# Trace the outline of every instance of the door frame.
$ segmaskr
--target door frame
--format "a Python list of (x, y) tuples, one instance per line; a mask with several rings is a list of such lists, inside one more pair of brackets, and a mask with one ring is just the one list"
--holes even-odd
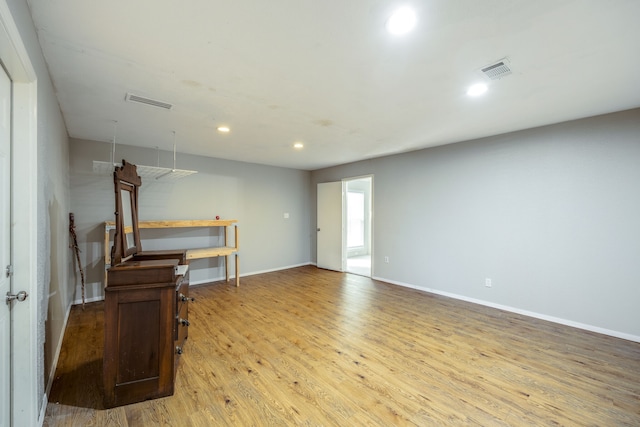
[(11, 370), (12, 420), (19, 419), (23, 425), (37, 425), (42, 418), (46, 405), (42, 404), (40, 415), (38, 409), (39, 402), (38, 371), (44, 372), (37, 343), (39, 293), (37, 272), (38, 250), (37, 244), (38, 174), (37, 151), (37, 76), (6, 1), (0, 1), (0, 57), (12, 82), (11, 193), (11, 252), (13, 266), (12, 291), (26, 290), (30, 297), (20, 304), (15, 304), (11, 311), (11, 327), (12, 345)]
[(343, 204), (342, 208), (343, 214), (343, 222), (345, 225), (343, 228), (343, 264), (346, 268), (346, 259), (348, 258), (347, 235), (348, 230), (347, 219), (347, 201), (348, 182), (366, 179), (369, 179), (370, 183), (369, 188), (370, 192), (369, 197), (369, 203), (364, 207), (370, 209), (369, 224), (369, 248), (371, 260), (371, 268), (369, 277), (373, 277), (374, 265), (374, 185), (374, 174), (366, 174), (342, 179), (343, 187)]
[[(341, 192), (341, 204), (340, 208), (341, 228), (341, 269), (336, 271), (346, 272), (347, 248), (347, 229), (346, 225), (347, 219), (347, 204), (346, 200), (347, 184), (350, 181), (366, 179), (370, 179), (370, 198), (368, 206), (370, 210), (369, 227), (370, 248), (371, 260), (371, 270), (369, 278), (374, 276), (374, 258), (375, 242), (374, 235), (375, 231), (374, 224), (374, 174), (372, 174), (344, 178), (339, 181), (316, 182), (316, 203), (318, 200), (318, 189), (321, 184), (339, 184)], [(316, 206), (316, 228), (318, 232), (320, 225), (317, 213), (322, 209), (317, 202)], [(316, 266), (320, 266), (318, 260), (319, 256), (318, 243), (318, 234), (316, 234)]]

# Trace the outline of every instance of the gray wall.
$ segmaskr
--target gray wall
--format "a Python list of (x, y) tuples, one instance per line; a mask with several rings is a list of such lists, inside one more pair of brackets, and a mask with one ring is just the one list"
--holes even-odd
[[(177, 153), (177, 168), (198, 171), (198, 173), (173, 182), (163, 182), (143, 178), (140, 194), (140, 220), (214, 219), (218, 214), (222, 219), (238, 219), (240, 251), (240, 276), (306, 264), (310, 261), (309, 203), (308, 192), (310, 182), (310, 172)], [(105, 221), (114, 219), (114, 197), (112, 176), (93, 174), (93, 160), (110, 161), (112, 143), (71, 139), (70, 158), (70, 181), (72, 210), (75, 216), (83, 265), (86, 269), (86, 296), (88, 300), (101, 299), (103, 295), (104, 253), (103, 246)], [(170, 230), (141, 230), (143, 250), (195, 248), (222, 245), (223, 235), (213, 229), (174, 229)], [(224, 277), (223, 263), (218, 257), (192, 261), (190, 278), (192, 285), (218, 280)], [(123, 158), (132, 163), (151, 166), (158, 166), (158, 150), (121, 145), (116, 145), (116, 158), (119, 163)], [(173, 163), (171, 152), (160, 151), (159, 166), (171, 167)], [(71, 280), (75, 285), (75, 301), (80, 300), (80, 276), (72, 275)], [(284, 219), (284, 213), (289, 213), (289, 219)]]
[[(594, 329), (640, 341), (640, 109), (629, 111), (345, 165), (311, 172), (311, 229), (315, 229), (317, 183), (370, 174), (374, 174), (374, 201), (373, 276), (392, 282), (433, 291)], [(311, 242), (312, 259), (316, 260), (314, 235)], [(493, 287), (485, 288), (485, 278), (491, 278)], [(388, 265), (382, 261), (384, 256), (391, 257)]]
[(37, 230), (38, 241), (37, 245), (38, 333), (37, 341), (38, 361), (38, 390), (39, 404), (44, 393), (45, 383), (55, 369), (53, 357), (61, 344), (68, 311), (71, 305), (72, 296), (68, 287), (68, 267), (71, 253), (69, 249), (68, 226), (69, 195), (68, 190), (68, 138), (65, 126), (41, 51), (26, 2), (17, 0), (7, 2), (25, 47), (37, 76), (37, 157), (38, 161)]

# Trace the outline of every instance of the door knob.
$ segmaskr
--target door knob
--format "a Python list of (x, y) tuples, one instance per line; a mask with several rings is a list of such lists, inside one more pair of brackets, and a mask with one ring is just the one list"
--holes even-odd
[(21, 291), (16, 294), (12, 294), (9, 292), (6, 293), (6, 304), (10, 304), (12, 300), (16, 300), (20, 302), (24, 301), (28, 297), (28, 293), (25, 291)]

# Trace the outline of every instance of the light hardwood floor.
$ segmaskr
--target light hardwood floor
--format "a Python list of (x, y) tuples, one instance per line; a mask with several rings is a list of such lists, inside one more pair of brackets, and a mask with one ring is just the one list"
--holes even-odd
[(102, 408), (103, 303), (89, 303), (84, 311), (78, 306), (72, 308), (46, 413), (44, 426), (156, 426), (316, 426), (543, 425), (640, 426), (640, 344), (371, 280), (365, 277), (321, 270), (311, 266), (243, 278), (240, 288), (225, 282), (191, 288), (191, 295), (197, 299), (190, 307), (190, 335), (180, 362), (174, 396), (107, 410)]

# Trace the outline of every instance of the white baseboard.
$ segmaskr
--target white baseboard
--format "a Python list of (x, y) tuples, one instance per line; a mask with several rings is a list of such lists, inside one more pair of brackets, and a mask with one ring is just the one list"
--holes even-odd
[(50, 373), (46, 383), (43, 397), (41, 409), (38, 420), (40, 426), (44, 425), (43, 424), (45, 415), (48, 402), (48, 396), (54, 381), (58, 362), (64, 338), (66, 331), (67, 324), (70, 316), (70, 312), (72, 307), (75, 303), (71, 303), (67, 308), (63, 322), (62, 333), (56, 346), (56, 350), (55, 350)]
[[(421, 287), (411, 284), (392, 280), (372, 275), (372, 279), (395, 285), (435, 294), (502, 310), (564, 325), (594, 332), (636, 342), (640, 342), (640, 336), (630, 334), (573, 321), (565, 319), (498, 304), (487, 301), (451, 293), (429, 288)], [(304, 263), (245, 273), (239, 276), (243, 277), (273, 272), (310, 265), (317, 265), (313, 261)], [(214, 278), (209, 278), (202, 280), (189, 282), (191, 286), (197, 286), (224, 280), (225, 276)], [(104, 296), (98, 296), (85, 300), (86, 303), (104, 300)], [(62, 342), (59, 342), (55, 359), (56, 364)], [(50, 378), (47, 388), (47, 395), (52, 383), (52, 378)], [(65, 328), (68, 319), (70, 306), (65, 319)], [(82, 300), (77, 300), (72, 304), (76, 305), (81, 304)], [(230, 274), (230, 279), (236, 277)]]
[[(271, 269), (256, 271), (240, 274), (240, 278), (254, 275), (268, 273), (273, 272), (295, 268), (314, 264), (308, 262), (294, 265), (284, 266)], [(195, 286), (207, 284), (214, 282), (225, 280), (224, 276), (216, 278), (208, 278), (203, 280), (195, 281), (190, 281), (190, 286)], [(230, 279), (235, 279), (235, 275), (230, 275)]]
[(640, 336), (637, 336), (621, 332), (598, 327), (552, 316), (529, 311), (468, 297), (461, 295), (441, 291), (434, 289), (422, 287), (402, 282), (395, 281), (379, 277), (372, 277), (372, 279), (384, 282), (425, 292), (431, 293), (481, 305), (531, 317), (576, 328), (598, 333), (636, 342), (640, 342)]
[[(90, 298), (85, 298), (85, 303), (89, 303), (93, 302), (100, 301), (104, 300), (104, 296), (102, 295), (98, 296), (97, 296)], [(78, 299), (73, 301), (72, 305), (81, 305), (82, 303), (82, 299)]]
[(48, 395), (46, 392), (43, 396), (40, 413), (37, 422), (39, 427), (43, 426), (45, 416), (48, 403)]
[(72, 304), (67, 307), (65, 315), (62, 329), (63, 333), (62, 333), (56, 346), (56, 348), (52, 362), (52, 368), (48, 378), (45, 390), (45, 398), (49, 393), (54, 380), (58, 361), (61, 349), (66, 331), (67, 324), (70, 316), (70, 312), (73, 304)]
[(311, 265), (310, 261), (306, 263), (304, 263), (292, 265), (280, 267), (266, 270), (256, 271), (244, 274), (241, 274), (241, 277), (273, 272), (278, 271), (284, 270), (301, 267), (304, 266)]
[[(240, 274), (240, 278), (254, 275), (267, 273), (295, 268), (310, 265), (314, 265), (316, 264), (309, 262), (304, 263), (286, 266), (279, 267), (271, 269), (256, 271)], [(202, 280), (194, 281), (190, 281), (190, 286), (196, 286), (220, 281), (225, 280), (225, 276), (222, 276), (214, 278), (207, 278)], [(89, 303), (104, 300), (104, 296), (103, 295), (97, 296), (87, 299), (85, 299), (85, 303)], [(82, 299), (77, 299), (71, 304), (78, 305), (82, 304)], [(235, 279), (235, 275), (230, 275), (230, 280)]]

